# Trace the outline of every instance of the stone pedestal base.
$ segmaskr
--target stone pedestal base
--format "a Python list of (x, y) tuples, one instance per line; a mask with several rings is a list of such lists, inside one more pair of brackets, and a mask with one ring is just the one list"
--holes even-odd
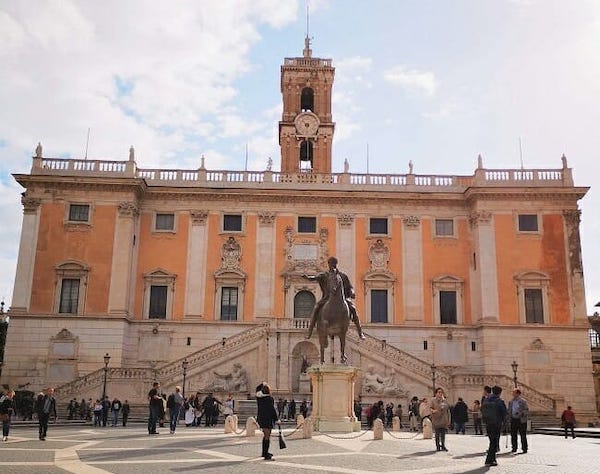
[(311, 384), (309, 375), (305, 373), (301, 373), (299, 379), (299, 393), (302, 394), (310, 394), (311, 390)]
[(347, 432), (360, 431), (360, 423), (356, 418), (354, 412), (354, 386), (358, 371), (355, 367), (333, 364), (311, 366), (307, 371), (312, 383), (313, 391), (312, 414), (313, 425), (316, 430), (327, 432)]

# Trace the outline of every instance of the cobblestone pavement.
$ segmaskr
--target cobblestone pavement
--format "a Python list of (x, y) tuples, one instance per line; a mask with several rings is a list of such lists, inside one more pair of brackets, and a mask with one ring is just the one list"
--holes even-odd
[(565, 439), (561, 436), (529, 435), (529, 450), (527, 454), (512, 455), (506, 445), (506, 438), (502, 436), (497, 468), (484, 466), (484, 452), (487, 446), (487, 438), (482, 436), (448, 434), (447, 441), (448, 452), (435, 452), (434, 440), (422, 440), (421, 436), (405, 432), (384, 434), (384, 439), (375, 441), (372, 432), (324, 435), (318, 433), (311, 439), (287, 439), (287, 449), (279, 450), (276, 436), (272, 437), (271, 449), (276, 460), (268, 462), (259, 457), (261, 449), (261, 436), (248, 437), (223, 433), (223, 428), (179, 428), (173, 436), (164, 427), (159, 435), (150, 436), (141, 424), (125, 428), (60, 427), (50, 425), (47, 441), (38, 441), (37, 431), (33, 427), (12, 429), (7, 442), (0, 442), (0, 472), (4, 474), (55, 473), (97, 474), (210, 473), (285, 473), (296, 474), (313, 472), (354, 474), (373, 473), (408, 473), (423, 474), (446, 473), (497, 473), (536, 474), (599, 473), (600, 455), (600, 438)]

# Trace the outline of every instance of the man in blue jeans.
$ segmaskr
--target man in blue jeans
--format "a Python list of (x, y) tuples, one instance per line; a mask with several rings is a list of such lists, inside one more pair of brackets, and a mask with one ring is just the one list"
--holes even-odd
[(149, 408), (148, 433), (152, 435), (159, 434), (156, 430), (156, 426), (160, 416), (162, 412), (162, 405), (163, 401), (161, 397), (158, 392), (160, 385), (158, 382), (154, 382), (152, 389), (148, 392)]
[[(499, 445), (500, 436), (502, 427), (507, 415), (507, 411), (505, 403), (500, 397), (503, 388), (495, 385), (492, 389), (492, 395), (483, 401), (482, 406), (482, 415), (484, 419), (489, 440), (489, 444), (485, 464), (487, 466), (497, 466), (496, 455), (497, 449)], [(493, 405), (493, 410), (488, 410), (487, 404)], [(488, 415), (489, 411), (492, 414)]]
[(167, 408), (169, 409), (170, 423), (170, 434), (174, 434), (176, 429), (179, 417), (185, 400), (181, 393), (181, 387), (176, 385), (174, 393), (170, 394), (167, 400)]

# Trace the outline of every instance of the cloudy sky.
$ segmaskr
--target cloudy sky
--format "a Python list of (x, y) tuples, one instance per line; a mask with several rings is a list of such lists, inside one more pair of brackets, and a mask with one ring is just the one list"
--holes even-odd
[[(282, 113), (278, 71), (284, 57), (301, 56), (306, 28), (306, 0), (103, 1), (85, 0), (0, 0), (0, 210), (4, 219), (0, 231), (0, 294), (10, 306), (21, 222), (20, 188), (10, 174), (30, 171), (33, 148), (41, 140), (46, 157), (83, 158), (89, 129), (88, 159), (127, 160), (129, 145), (135, 145), (138, 167), (198, 168), (203, 153), (209, 169), (242, 169), (246, 166), (245, 151), (248, 146), (248, 169), (264, 170), (269, 156), (279, 170), (277, 123)], [(336, 127), (333, 169), (341, 172), (344, 159), (348, 159), (351, 173), (368, 171), (373, 172), (405, 173), (412, 159), (415, 173), (472, 174), (480, 153), (487, 168), (520, 168), (519, 139), (525, 168), (561, 168), (560, 156), (565, 152), (577, 185), (593, 187), (581, 202), (583, 255), (589, 315), (600, 298), (600, 264), (599, 225), (600, 193), (595, 185), (600, 178), (600, 1), (590, 0), (310, 0), (310, 31), (314, 56), (332, 58), (336, 69), (333, 110)]]

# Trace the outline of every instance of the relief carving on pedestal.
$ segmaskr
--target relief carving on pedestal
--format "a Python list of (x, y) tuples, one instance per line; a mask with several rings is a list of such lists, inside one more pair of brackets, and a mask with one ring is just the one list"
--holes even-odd
[(388, 374), (383, 376), (377, 373), (373, 365), (369, 365), (363, 376), (362, 385), (362, 390), (364, 394), (395, 396), (402, 396), (406, 395), (406, 391), (402, 389), (400, 379), (394, 368), (388, 368)]

